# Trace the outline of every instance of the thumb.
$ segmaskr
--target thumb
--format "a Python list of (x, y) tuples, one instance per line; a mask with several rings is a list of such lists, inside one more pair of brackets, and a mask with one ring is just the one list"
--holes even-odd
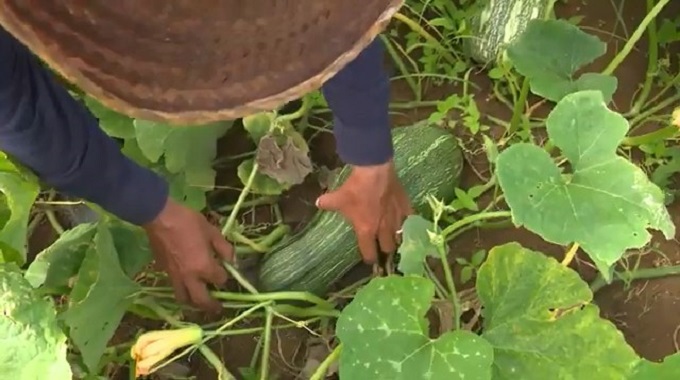
[(344, 195), (340, 190), (334, 191), (324, 194), (317, 198), (316, 202), (316, 206), (320, 209), (328, 211), (340, 211), (343, 205)]

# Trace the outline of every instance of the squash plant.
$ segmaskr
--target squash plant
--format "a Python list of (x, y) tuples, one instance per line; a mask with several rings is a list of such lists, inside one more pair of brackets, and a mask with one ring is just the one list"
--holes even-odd
[[(433, 199), (434, 221), (428, 221), (420, 216), (412, 216), (404, 223), (404, 241), (400, 249), (401, 259), (399, 268), (404, 275), (375, 279), (359, 291), (337, 321), (337, 336), (341, 343), (340, 378), (411, 379), (415, 378), (480, 379), (642, 379), (641, 374), (656, 370), (664, 378), (676, 378), (680, 372), (680, 353), (661, 365), (639, 358), (612, 323), (599, 317), (599, 308), (592, 303), (593, 292), (574, 270), (566, 267), (579, 245), (597, 265), (605, 279), (613, 279), (612, 265), (628, 248), (640, 248), (650, 240), (648, 229), (661, 230), (668, 239), (674, 236), (675, 228), (665, 208), (663, 194), (638, 167), (614, 152), (628, 129), (626, 119), (606, 107), (602, 92), (584, 89), (563, 97), (547, 119), (547, 134), (571, 164), (571, 173), (559, 168), (552, 157), (541, 148), (529, 143), (516, 144), (501, 152), (496, 161), (496, 174), (510, 210), (490, 211), (470, 215), (442, 229), (439, 222), (446, 208), (444, 203)], [(510, 216), (516, 226), (523, 226), (553, 243), (572, 246), (562, 263), (512, 242), (492, 248), (478, 271), (476, 289), (483, 312), (481, 334), (461, 328), (460, 311), (462, 306), (448, 267), (446, 242), (458, 229), (481, 220)], [(428, 336), (425, 315), (435, 297), (435, 291), (453, 305), (453, 329), (434, 339)], [(429, 256), (441, 258), (446, 275), (447, 287), (442, 286), (423, 269), (424, 261)]]

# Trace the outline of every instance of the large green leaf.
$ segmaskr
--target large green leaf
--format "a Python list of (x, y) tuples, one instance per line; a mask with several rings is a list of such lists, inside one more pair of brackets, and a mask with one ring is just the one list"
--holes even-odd
[(431, 281), (422, 277), (411, 276), (405, 277), (392, 276), (374, 279), (357, 293), (354, 299), (344, 310), (337, 323), (337, 336), (343, 344), (339, 372), (342, 379), (363, 379), (408, 380), (425, 378), (455, 380), (471, 379), (482, 380), (491, 378), (492, 349), (489, 343), (470, 332), (461, 330), (446, 333), (437, 339), (430, 339), (427, 333), (427, 322), (424, 317), (434, 296), (434, 286)]
[(594, 36), (587, 34), (574, 25), (564, 20), (531, 20), (528, 24), (526, 30), (507, 47), (507, 54), (517, 71), (529, 79), (532, 92), (553, 101), (557, 102), (568, 94), (584, 90), (597, 90), (601, 91), (606, 102), (610, 101), (618, 83), (616, 77), (597, 73), (586, 73), (577, 78), (573, 77), (576, 72), (602, 55), (606, 52), (606, 44)]
[(559, 102), (547, 119), (547, 130), (549, 138), (562, 152), (571, 165), (572, 173), (563, 173), (546, 151), (537, 146), (526, 143), (515, 144), (501, 153), (497, 160), (497, 176), (511, 210), (514, 223), (541, 235), (546, 240), (563, 246), (576, 241), (589, 255), (606, 278), (610, 278), (609, 269), (627, 249), (643, 247), (651, 238), (648, 228), (661, 230), (668, 239), (675, 235), (675, 227), (665, 207), (663, 191), (651, 182), (640, 168), (626, 159), (617, 155), (615, 151), (629, 129), (627, 121), (620, 115), (608, 109), (599, 91), (581, 91), (567, 96)]
[(110, 137), (126, 139), (135, 137), (135, 130), (132, 118), (112, 110), (90, 96), (86, 96), (84, 100), (85, 103), (94, 116), (98, 118), (100, 126)]
[(569, 379), (584, 379), (615, 380), (624, 379), (636, 365), (638, 358), (632, 348), (628, 346), (622, 334), (611, 322), (600, 318), (598, 308), (591, 303), (593, 295), (588, 286), (574, 271), (541, 253), (530, 251), (515, 242), (492, 248), (486, 261), (479, 269), (476, 285), (479, 298), (483, 306), (484, 328), (483, 336), (494, 346), (494, 379), (522, 380)]
[(627, 378), (630, 380), (675, 380), (680, 379), (680, 353), (676, 353), (668, 357), (661, 363), (657, 363), (642, 359), (637, 366), (630, 377)]
[(178, 126), (135, 119), (134, 124), (136, 132), (137, 145), (128, 147), (128, 154), (133, 154), (139, 150), (152, 164), (162, 164), (163, 168), (154, 168), (158, 172), (172, 183), (174, 198), (184, 201), (183, 197), (188, 197), (191, 202), (191, 207), (200, 208), (205, 204), (205, 192), (213, 189), (216, 173), (212, 166), (217, 153), (217, 140), (232, 126), (232, 122), (222, 122), (197, 126)]
[(25, 262), (27, 253), (26, 249), (28, 233), (27, 229), (31, 208), (40, 191), (40, 187), (36, 179), (29, 173), (22, 168), (15, 165), (6, 154), (0, 152), (0, 192), (4, 195), (2, 199), (4, 203), (3, 210), (4, 218), (0, 232), (0, 262), (14, 262), (22, 266)]
[(18, 267), (13, 264), (1, 264), (0, 269), (0, 335), (0, 375), (6, 379), (27, 380), (45, 379), (56, 380), (70, 380), (72, 376), (71, 368), (66, 358), (67, 350), (67, 339), (57, 323), (56, 310), (51, 300), (41, 297), (34, 292), (32, 287), (23, 277)]
[(130, 279), (121, 267), (119, 257), (111, 233), (106, 224), (99, 224), (94, 239), (94, 244), (89, 247), (70, 296), (70, 302), (69, 307), (61, 316), (70, 330), (69, 335), (79, 350), (87, 367), (92, 371), (97, 371), (99, 362), (109, 341), (129, 306), (133, 301), (132, 296), (140, 290), (140, 286)]
[(38, 254), (25, 273), (25, 278), (34, 287), (42, 287), (42, 291), (48, 294), (66, 294), (70, 289), (70, 281), (78, 272), (88, 250), (92, 244), (97, 228), (97, 224), (82, 224), (66, 231), (53, 243)]

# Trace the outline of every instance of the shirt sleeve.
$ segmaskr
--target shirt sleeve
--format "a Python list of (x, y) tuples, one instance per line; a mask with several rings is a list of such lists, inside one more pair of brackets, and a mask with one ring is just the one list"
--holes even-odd
[(393, 151), (389, 113), (390, 85), (388, 76), (384, 66), (384, 46), (378, 37), (370, 45), (342, 70), (324, 84), (322, 91), (334, 116), (334, 134), (336, 141), (338, 155), (346, 164), (364, 166), (382, 164), (390, 160), (393, 155)]
[(124, 220), (139, 225), (145, 224), (155, 218), (164, 206), (168, 195), (168, 186), (164, 179), (148, 169), (141, 167), (123, 155), (117, 142), (108, 136), (99, 128), (98, 121), (87, 108), (72, 97), (67, 91), (28, 49), (6, 31), (0, 27), (0, 149), (34, 171), (41, 180), (63, 193), (93, 202)]

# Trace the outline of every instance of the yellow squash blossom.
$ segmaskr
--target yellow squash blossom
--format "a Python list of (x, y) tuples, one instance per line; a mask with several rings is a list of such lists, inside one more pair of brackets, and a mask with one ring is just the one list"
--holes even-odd
[(680, 107), (679, 107), (675, 109), (672, 114), (672, 124), (680, 128)]
[(188, 327), (172, 330), (168, 330), (150, 331), (141, 335), (131, 349), (131, 358), (136, 361), (135, 371), (136, 377), (148, 375), (156, 370), (153, 367), (169, 356), (176, 350), (185, 346), (196, 344), (200, 343), (203, 336), (203, 331), (200, 326), (193, 325)]

